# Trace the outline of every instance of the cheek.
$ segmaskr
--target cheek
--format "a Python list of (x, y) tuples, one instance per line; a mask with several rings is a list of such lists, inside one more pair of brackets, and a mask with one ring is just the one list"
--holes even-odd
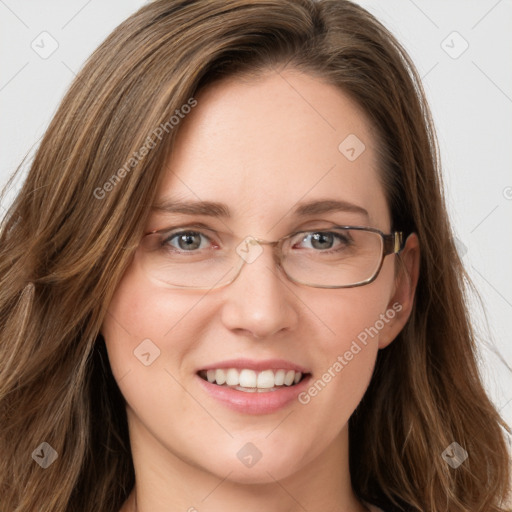
[(111, 301), (101, 329), (106, 344), (113, 373), (116, 378), (120, 378), (130, 370), (138, 374), (143, 369), (160, 369), (178, 367), (182, 359), (182, 355), (191, 345), (185, 341), (197, 339), (195, 327), (201, 323), (193, 320), (193, 315), (198, 311), (194, 307), (202, 297), (184, 293), (174, 294), (164, 289), (152, 286), (136, 267), (130, 267), (121, 280)]
[(331, 290), (332, 293), (318, 294), (313, 300), (314, 308), (326, 329), (322, 329), (323, 336), (319, 336), (323, 352), (330, 355), (343, 353), (351, 348), (354, 341), (362, 347), (373, 347), (376, 351), (378, 338), (382, 327), (381, 316), (386, 312), (391, 294), (392, 288), (392, 273), (388, 275), (379, 275), (379, 279), (370, 284), (359, 287), (337, 290)]
[(183, 389), (178, 383), (189, 377), (190, 369), (184, 362), (185, 356), (194, 344), (193, 340), (200, 339), (197, 330), (202, 323), (193, 317), (198, 310), (195, 306), (202, 297), (197, 294), (188, 294), (181, 292), (174, 294), (168, 290), (152, 286), (136, 268), (130, 267), (121, 280), (111, 301), (101, 330), (104, 338), (112, 371), (121, 392), (130, 408), (138, 418), (153, 418), (147, 424), (170, 426), (175, 419), (175, 414), (178, 409), (184, 416), (184, 423), (191, 420), (192, 424), (186, 424), (185, 432), (193, 427), (193, 421), (186, 414), (191, 406)]
[(316, 374), (305, 394), (299, 400), (304, 406), (309, 404), (321, 415), (335, 412), (339, 422), (343, 423), (347, 420), (361, 399), (371, 379), (378, 350), (378, 339), (387, 324), (381, 319), (386, 312), (390, 291), (388, 279), (384, 278), (365, 286), (337, 291), (330, 296), (319, 294), (314, 303), (324, 326), (323, 335), (316, 337), (315, 357), (318, 361)]

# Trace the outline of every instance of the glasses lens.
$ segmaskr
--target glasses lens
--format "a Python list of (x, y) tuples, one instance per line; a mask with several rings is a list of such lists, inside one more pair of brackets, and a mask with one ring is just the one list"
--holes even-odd
[[(173, 287), (208, 289), (219, 287), (230, 282), (235, 276), (242, 263), (244, 252), (240, 250), (241, 244), (233, 236), (203, 230), (185, 230), (151, 234), (144, 237), (136, 254), (136, 259), (149, 279), (157, 284)], [(284, 241), (282, 263), (283, 269), (293, 280), (312, 286), (349, 286), (369, 280), (374, 276), (380, 266), (383, 246), (381, 236), (377, 233), (369, 231), (352, 229), (331, 228), (314, 231), (302, 232)], [(254, 260), (243, 258), (249, 265)]]
[[(209, 289), (221, 286), (230, 282), (235, 275), (238, 268), (240, 259), (236, 253), (230, 249), (232, 242), (225, 240), (221, 242), (221, 237), (205, 229), (200, 231), (188, 230), (175, 230), (171, 232), (159, 232), (147, 235), (142, 240), (140, 248), (136, 253), (136, 260), (149, 279), (157, 284), (175, 287)], [(223, 235), (223, 239), (229, 236)]]
[(362, 230), (337, 228), (333, 229), (303, 233), (290, 240), (286, 251), (283, 251), (283, 266), (288, 275), (297, 281), (307, 284), (319, 286), (349, 286), (370, 280), (378, 270), (381, 262), (383, 245), (382, 238), (378, 233)]

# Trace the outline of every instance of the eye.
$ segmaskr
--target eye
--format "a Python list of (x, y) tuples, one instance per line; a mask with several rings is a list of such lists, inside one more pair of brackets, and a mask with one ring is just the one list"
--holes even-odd
[(338, 230), (339, 231), (311, 231), (302, 236), (302, 242), (310, 242), (310, 248), (321, 250), (327, 250), (332, 249), (337, 240), (339, 242), (334, 250), (342, 250), (351, 245), (352, 240), (349, 233), (347, 231), (343, 232)]
[(204, 234), (198, 231), (188, 230), (183, 230), (175, 233), (167, 233), (161, 244), (168, 247), (174, 248), (180, 251), (187, 252), (193, 252), (199, 249), (203, 249), (207, 248), (208, 244), (202, 244), (204, 240), (212, 242), (210, 238)]

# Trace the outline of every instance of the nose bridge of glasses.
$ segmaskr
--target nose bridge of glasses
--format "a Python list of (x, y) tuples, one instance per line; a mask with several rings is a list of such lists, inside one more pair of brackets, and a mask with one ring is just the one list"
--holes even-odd
[(278, 246), (282, 239), (273, 241), (270, 241), (258, 238), (252, 237), (253, 241), (253, 243), (260, 245), (270, 245), (275, 251), (275, 247)]
[(252, 263), (262, 255), (263, 251), (263, 245), (270, 245), (272, 252), (272, 258), (276, 265), (280, 265), (280, 258), (281, 250), (275, 248), (278, 247), (283, 239), (272, 241), (266, 240), (252, 236), (247, 236), (241, 240), (237, 246), (235, 251), (240, 259), (240, 264), (239, 271), (247, 263)]

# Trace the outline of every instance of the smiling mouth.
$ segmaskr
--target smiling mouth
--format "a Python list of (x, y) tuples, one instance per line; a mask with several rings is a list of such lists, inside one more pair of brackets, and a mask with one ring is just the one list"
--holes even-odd
[(222, 387), (225, 387), (245, 392), (266, 392), (277, 391), (281, 389), (295, 386), (309, 376), (309, 373), (303, 373), (294, 370), (276, 369), (278, 370), (270, 369), (257, 372), (249, 369), (223, 368), (225, 369), (218, 369), (202, 370), (198, 372), (198, 376), (212, 384)]

